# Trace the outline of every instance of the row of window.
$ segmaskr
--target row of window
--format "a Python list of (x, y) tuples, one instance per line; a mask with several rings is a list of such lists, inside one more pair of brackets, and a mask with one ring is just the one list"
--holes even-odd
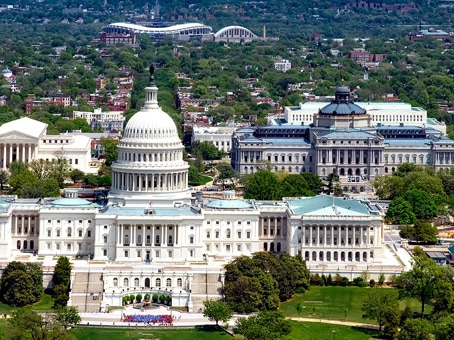
[[(61, 237), (62, 233), (63, 232), (59, 229), (56, 229), (55, 232), (55, 236), (57, 237)], [(67, 228), (66, 235), (68, 237), (72, 237), (72, 230), (71, 228)], [(81, 229), (80, 228), (77, 232), (78, 237), (83, 237), (83, 230)], [(52, 237), (52, 229), (47, 229), (47, 235), (48, 237)], [(86, 238), (87, 237), (91, 237), (91, 230), (87, 230)]]
[[(213, 224), (218, 225), (220, 224), (220, 221), (217, 220), (216, 222), (215, 220)], [(207, 225), (211, 225), (211, 221), (209, 220), (207, 220), (206, 223)], [(242, 221), (237, 221), (236, 224), (238, 225), (242, 225)], [(251, 223), (250, 221), (246, 221), (245, 223), (246, 225), (250, 225)], [(231, 224), (231, 221), (226, 221), (226, 224), (229, 225)]]
[(159, 162), (178, 161), (181, 157), (180, 152), (174, 152), (168, 153), (148, 153), (150, 154), (144, 153), (145, 154), (139, 153), (128, 153), (122, 152), (119, 156), (119, 160), (125, 161), (152, 162)]
[[(56, 223), (60, 224), (58, 223), (61, 223), (61, 221), (62, 220), (58, 219), (57, 218)], [(48, 219), (47, 222), (49, 224), (53, 223), (52, 222), (52, 220)], [(67, 223), (70, 224), (72, 223), (72, 220), (67, 220)], [(81, 224), (83, 223), (83, 220), (78, 220), (78, 223)], [(88, 220), (88, 224), (91, 224), (91, 220)]]
[[(143, 287), (149, 288), (151, 287), (150, 285), (151, 281), (149, 278), (145, 278)], [(172, 279), (168, 277), (165, 281), (165, 287), (172, 287)], [(140, 280), (139, 278), (135, 278), (134, 277), (133, 282), (134, 287), (140, 287)], [(129, 278), (124, 278), (123, 281), (123, 287), (129, 287), (130, 283), (130, 282)], [(181, 278), (177, 278), (176, 283), (176, 287), (182, 287), (183, 285), (183, 281)], [(161, 287), (161, 278), (156, 278), (154, 287)], [(113, 278), (113, 285), (114, 287), (118, 287), (118, 278)]]
[[(225, 237), (227, 238), (231, 238), (232, 236), (230, 229), (227, 229), (225, 232)], [(217, 229), (214, 233), (214, 238), (220, 238), (220, 231), (218, 230)], [(211, 230), (207, 230), (206, 233), (206, 238), (211, 238), (212, 232)], [(237, 231), (237, 234), (236, 234), (239, 239), (241, 239), (243, 235), (244, 235), (242, 231)], [(251, 238), (251, 233), (250, 231), (246, 231), (246, 238)]]
[[(233, 250), (235, 249), (235, 245), (231, 244), (224, 244), (224, 249), (221, 250), (229, 253)], [(236, 251), (241, 252), (243, 251), (243, 244), (239, 243), (237, 244), (236, 245)], [(214, 250), (215, 252), (219, 252), (221, 249), (221, 245), (217, 243), (215, 244), (214, 245)], [(206, 244), (206, 251), (208, 252), (212, 251), (212, 244)], [(250, 252), (251, 250), (251, 244), (247, 243), (248, 244), (245, 244), (246, 251)]]
[[(309, 251), (305, 251), (304, 257), (306, 261), (340, 261), (345, 261), (352, 262), (354, 257), (354, 261), (359, 262), (361, 261), (361, 252), (343, 252), (345, 251), (339, 252), (336, 251), (332, 252), (328, 251), (328, 252), (319, 251), (318, 253), (314, 250), (311, 254)], [(362, 254), (362, 261), (367, 263), (368, 259), (368, 252), (364, 251)], [(369, 256), (372, 260), (373, 256), (373, 251), (370, 251)], [(340, 252), (340, 257), (338, 256)]]

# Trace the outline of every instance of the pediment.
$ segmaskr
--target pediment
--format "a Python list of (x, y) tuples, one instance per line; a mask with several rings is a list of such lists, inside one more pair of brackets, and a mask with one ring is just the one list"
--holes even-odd
[(26, 134), (16, 131), (11, 131), (3, 134), (0, 134), (0, 140), (5, 141), (10, 141), (19, 140), (23, 141), (24, 140), (36, 141), (36, 138), (30, 136)]

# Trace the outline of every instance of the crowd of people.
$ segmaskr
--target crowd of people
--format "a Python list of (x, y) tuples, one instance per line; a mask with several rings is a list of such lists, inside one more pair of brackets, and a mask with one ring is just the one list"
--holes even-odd
[(174, 317), (171, 315), (153, 315), (143, 314), (141, 315), (136, 314), (132, 315), (125, 315), (123, 320), (124, 322), (133, 323), (157, 324), (161, 326), (171, 326), (173, 325)]

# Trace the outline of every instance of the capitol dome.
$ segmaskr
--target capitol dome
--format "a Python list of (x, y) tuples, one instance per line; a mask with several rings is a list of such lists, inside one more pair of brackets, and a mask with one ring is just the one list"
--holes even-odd
[(109, 203), (113, 204), (117, 203), (138, 206), (142, 205), (165, 206), (173, 205), (176, 201), (181, 202), (190, 202), (190, 193), (188, 187), (188, 164), (183, 159), (183, 146), (178, 134), (177, 128), (172, 118), (159, 107), (157, 99), (158, 89), (154, 83), (151, 68), (150, 83), (145, 89), (146, 98), (144, 106), (128, 122), (118, 146), (118, 160), (112, 164), (112, 186), (109, 195)]

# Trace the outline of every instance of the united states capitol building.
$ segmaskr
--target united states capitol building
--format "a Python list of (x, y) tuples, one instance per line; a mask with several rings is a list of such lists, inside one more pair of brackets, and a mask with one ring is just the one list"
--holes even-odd
[[(384, 245), (383, 211), (379, 205), (366, 201), (324, 196), (290, 198), (275, 202), (236, 199), (234, 192), (224, 192), (221, 199), (194, 198), (188, 185), (188, 165), (183, 159), (183, 148), (175, 123), (158, 105), (157, 89), (151, 76), (150, 83), (145, 89), (146, 97), (144, 107), (131, 118), (118, 145), (118, 160), (112, 164), (112, 186), (105, 207), (78, 197), (76, 191), (67, 190), (63, 198), (33, 200), (4, 197), (0, 200), (0, 260), (4, 263), (16, 259), (37, 261), (49, 269), (59, 256), (69, 256), (73, 264), (70, 304), (78, 306), (80, 311), (99, 312), (110, 306), (121, 306), (123, 296), (133, 294), (162, 294), (170, 297), (173, 306), (184, 306), (189, 311), (200, 311), (206, 298), (220, 298), (224, 280), (224, 265), (236, 257), (260, 251), (268, 251), (278, 254), (285, 252), (303, 257), (312, 272), (348, 275), (352, 279), (367, 270), (374, 279), (383, 273), (387, 276), (400, 272), (404, 269)], [(382, 145), (383, 139), (370, 137), (370, 156), (373, 160), (375, 139)], [(357, 120), (367, 122), (369, 118), (360, 116)]]

